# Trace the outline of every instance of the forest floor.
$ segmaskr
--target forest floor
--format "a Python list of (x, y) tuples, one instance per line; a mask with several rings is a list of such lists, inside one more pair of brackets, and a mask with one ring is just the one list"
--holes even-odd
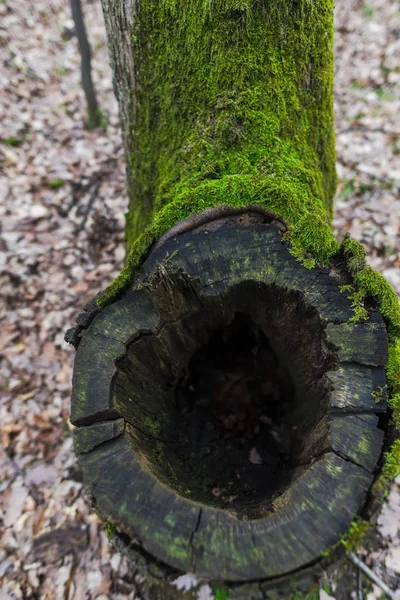
[[(80, 470), (73, 453), (72, 428), (68, 420), (74, 351), (63, 342), (64, 331), (73, 325), (79, 310), (112, 280), (121, 269), (124, 255), (123, 236), (124, 214), (127, 204), (123, 155), (116, 102), (113, 95), (100, 2), (83, 3), (93, 51), (93, 74), (107, 130), (85, 130), (85, 103), (80, 84), (79, 57), (67, 0), (38, 1), (0, 0), (0, 323), (0, 535), (0, 599), (109, 600), (140, 598), (137, 579), (131, 565), (111, 548), (100, 522), (90, 509)], [(366, 245), (371, 264), (382, 272), (400, 294), (400, 10), (397, 0), (336, 0), (336, 106), (339, 185), (336, 206), (335, 230), (340, 239), (346, 231)], [(362, 558), (394, 589), (400, 582), (400, 481), (398, 477), (383, 508), (371, 545), (361, 551)], [(333, 579), (329, 588), (320, 589), (320, 600), (346, 598)], [(364, 578), (364, 599), (376, 600), (382, 593)], [(349, 569), (348, 597), (358, 598), (355, 575)]]

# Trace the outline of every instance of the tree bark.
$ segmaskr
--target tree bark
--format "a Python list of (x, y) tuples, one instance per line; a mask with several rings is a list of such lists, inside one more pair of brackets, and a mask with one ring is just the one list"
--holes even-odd
[(337, 545), (364, 504), (388, 441), (382, 430), (387, 408), (386, 384), (394, 394), (400, 362), (385, 379), (388, 350), (387, 324), (392, 349), (399, 344), (400, 311), (387, 284), (366, 266), (363, 249), (346, 238), (340, 249), (330, 228), (336, 182), (333, 117), (333, 1), (329, 0), (191, 0), (103, 0), (115, 91), (119, 104), (126, 159), (130, 203), (126, 222), (127, 264), (119, 277), (77, 318), (78, 326), (67, 338), (78, 347), (75, 365), (71, 420), (77, 427), (75, 444), (96, 508), (107, 523), (112, 540), (145, 574), (144, 594), (153, 600), (197, 597), (197, 591), (179, 592), (170, 582), (185, 572), (194, 572), (202, 584), (210, 585), (216, 598), (263, 599), (304, 587), (321, 574), (321, 556)]

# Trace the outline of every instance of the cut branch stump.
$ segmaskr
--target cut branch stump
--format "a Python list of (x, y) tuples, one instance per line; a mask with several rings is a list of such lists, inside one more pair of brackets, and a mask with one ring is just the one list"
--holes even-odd
[(385, 368), (388, 352), (387, 332), (381, 316), (371, 304), (366, 320), (354, 322), (354, 309), (345, 287), (347, 276), (338, 264), (308, 269), (292, 256), (282, 223), (260, 212), (245, 211), (209, 221), (179, 234), (168, 236), (150, 252), (136, 281), (124, 295), (99, 313), (88, 310), (93, 322), (80, 332), (74, 372), (71, 421), (76, 426), (75, 445), (95, 506), (105, 521), (115, 526), (114, 543), (147, 571), (151, 599), (180, 597), (168, 583), (182, 573), (193, 572), (199, 579), (231, 586), (235, 598), (266, 598), (273, 582), (310, 579), (310, 573), (319, 573), (322, 558), (342, 537), (366, 501), (385, 440), (382, 424), (386, 410)]

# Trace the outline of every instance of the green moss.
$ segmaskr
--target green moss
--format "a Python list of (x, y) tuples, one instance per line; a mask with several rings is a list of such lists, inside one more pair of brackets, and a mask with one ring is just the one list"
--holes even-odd
[[(385, 319), (387, 325), (389, 340), (389, 358), (386, 373), (388, 392), (388, 403), (392, 413), (392, 421), (397, 431), (400, 432), (400, 302), (394, 290), (381, 274), (365, 264), (365, 250), (362, 245), (346, 236), (342, 243), (340, 251), (345, 260), (349, 272), (353, 278), (353, 285), (364, 298), (370, 297), (374, 299), (377, 304), (382, 315)], [(374, 492), (377, 496), (384, 494), (393, 479), (399, 473), (400, 457), (400, 441), (396, 440), (385, 456), (384, 466), (380, 476), (374, 484)]]
[(392, 416), (393, 422), (397, 430), (400, 431), (400, 336), (391, 335), (393, 339), (389, 345), (389, 358), (386, 372), (389, 389), (389, 404), (392, 410)]
[(361, 298), (369, 296), (377, 302), (381, 313), (390, 325), (393, 333), (397, 336), (400, 334), (400, 303), (398, 298), (392, 287), (381, 274), (366, 264), (366, 252), (364, 246), (355, 240), (350, 239), (348, 233), (343, 240), (339, 251), (346, 261), (346, 266), (350, 274), (353, 278), (355, 286), (358, 292), (358, 297)]
[(383, 395), (384, 391), (384, 388), (380, 387), (379, 386), (378, 390), (372, 392), (371, 395), (374, 399), (376, 403), (380, 403), (382, 400)]
[(385, 460), (384, 465), (380, 476), (388, 482), (392, 482), (400, 473), (400, 440), (396, 440), (393, 445), (390, 451), (385, 456)]
[(360, 243), (356, 241), (351, 239), (349, 234), (347, 233), (342, 241), (340, 250), (346, 260), (346, 264), (347, 268), (352, 275), (363, 269), (366, 264), (366, 252), (364, 246)]
[(111, 523), (106, 521), (105, 523), (104, 521), (104, 526), (105, 532), (109, 541), (111, 541), (112, 536), (113, 536), (116, 531), (116, 526)]
[[(389, 398), (388, 402), (392, 412), (392, 421), (398, 435), (400, 431), (400, 336), (396, 334), (397, 330), (392, 328), (391, 340), (389, 346), (389, 358), (386, 372), (389, 394)], [(376, 494), (381, 496), (386, 493), (391, 483), (400, 474), (400, 440), (396, 439), (391, 447), (385, 456), (384, 464), (379, 477), (374, 485), (374, 490)]]
[(55, 179), (57, 180), (49, 181), (48, 183), (48, 187), (50, 187), (52, 189), (57, 189), (61, 187), (65, 184), (65, 180), (63, 179)]
[(389, 346), (389, 355), (387, 369), (387, 376), (391, 382), (393, 393), (396, 394), (400, 393), (400, 337), (395, 338)]
[[(156, 213), (168, 204), (203, 192), (202, 184), (212, 183), (217, 196), (225, 189), (225, 178), (238, 175), (255, 177), (261, 185), (265, 177), (272, 176), (276, 187), (283, 181), (295, 189), (299, 183), (304, 187), (311, 202), (315, 196), (331, 211), (333, 193), (336, 185), (332, 101), (333, 61), (332, 49), (333, 33), (332, 4), (331, 0), (318, 0), (317, 5), (301, 0), (294, 6), (282, 2), (256, 3), (249, 0), (194, 0), (189, 3), (182, 0), (157, 0), (144, 0), (140, 4), (132, 32), (133, 52), (142, 58), (135, 82), (136, 109), (132, 123), (135, 133), (135, 151), (131, 157), (135, 177), (127, 226), (128, 243), (130, 247), (145, 226), (151, 224)], [(216, 204), (211, 196), (204, 207)], [(230, 205), (229, 197), (218, 200)], [(153, 17), (156, 8), (158, 17), (156, 22)]]
[(374, 298), (377, 302), (381, 313), (387, 320), (393, 326), (400, 329), (400, 305), (398, 297), (391, 286), (381, 274), (368, 265), (354, 275), (354, 280), (359, 290), (363, 291), (365, 295)]
[(150, 432), (152, 435), (156, 436), (160, 434), (160, 424), (157, 420), (150, 417), (145, 417), (143, 422), (146, 428), (146, 431)]
[(321, 587), (329, 596), (333, 596), (334, 594), (333, 590), (331, 586), (325, 583), (321, 585)]
[(392, 411), (392, 421), (397, 431), (400, 431), (400, 393), (394, 395), (389, 398), (389, 406), (391, 407)]
[(364, 538), (368, 531), (370, 531), (371, 527), (370, 523), (358, 517), (351, 523), (351, 524), (347, 532), (341, 540), (341, 544), (342, 544), (347, 552), (352, 552), (357, 551)]
[(218, 585), (214, 585), (213, 587), (212, 585), (213, 596), (214, 594), (214, 600), (228, 600), (231, 596), (231, 590), (225, 586)]
[(335, 545), (328, 550), (322, 553), (322, 556), (329, 559), (333, 555), (337, 553), (342, 548), (344, 548), (346, 552), (352, 552), (357, 551), (366, 535), (371, 530), (371, 524), (357, 516), (352, 522), (348, 530)]
[(25, 140), (13, 137), (8, 137), (10, 138), (4, 138), (0, 139), (0, 142), (4, 143), (4, 144), (9, 146), (16, 147), (20, 146), (23, 142)]
[(388, 493), (390, 486), (395, 478), (400, 474), (400, 441), (398, 438), (393, 444), (389, 451), (385, 455), (384, 464), (380, 474), (373, 487), (373, 495), (379, 500), (384, 500)]
[(354, 315), (349, 319), (349, 323), (357, 323), (364, 320), (368, 320), (368, 312), (365, 308), (364, 303), (365, 299), (365, 295), (364, 291), (360, 289), (356, 289), (351, 285), (345, 285), (340, 287), (340, 292), (348, 292), (348, 297), (354, 310)]

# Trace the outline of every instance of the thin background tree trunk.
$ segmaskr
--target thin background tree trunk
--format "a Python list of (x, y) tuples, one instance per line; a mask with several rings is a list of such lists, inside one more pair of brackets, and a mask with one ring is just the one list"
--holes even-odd
[(70, 0), (70, 4), (80, 51), (81, 59), (81, 76), (82, 84), (86, 99), (88, 114), (87, 128), (90, 130), (100, 126), (102, 120), (92, 79), (91, 68), (91, 50), (85, 26), (81, 0)]

